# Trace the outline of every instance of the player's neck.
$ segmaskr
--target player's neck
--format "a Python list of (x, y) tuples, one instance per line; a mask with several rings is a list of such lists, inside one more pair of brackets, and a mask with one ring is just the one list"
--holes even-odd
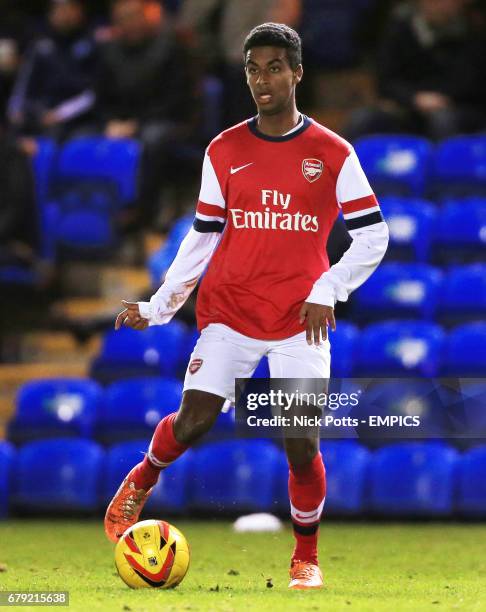
[(293, 108), (274, 115), (264, 115), (258, 114), (257, 122), (258, 130), (262, 133), (268, 136), (280, 136), (285, 134), (296, 127), (301, 117), (300, 113), (294, 105)]

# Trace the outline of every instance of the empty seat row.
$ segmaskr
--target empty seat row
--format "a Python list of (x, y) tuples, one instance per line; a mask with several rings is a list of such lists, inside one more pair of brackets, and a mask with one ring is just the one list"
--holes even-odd
[[(486, 198), (471, 198), (444, 202), (440, 208), (424, 199), (387, 196), (380, 199), (380, 204), (390, 231), (390, 241), (387, 253), (387, 260), (393, 260), (426, 262), (432, 260), (439, 263), (459, 263), (473, 261), (484, 261), (486, 254)], [(193, 214), (179, 218), (170, 230), (165, 244), (150, 257), (148, 265), (153, 287), (158, 288), (176, 255), (181, 242), (192, 225)]]
[[(446, 333), (442, 327), (432, 322), (394, 319), (368, 325), (360, 331), (355, 325), (342, 321), (338, 322), (337, 331), (331, 335), (332, 376), (369, 375), (414, 375), (435, 376), (441, 374), (466, 376), (483, 375), (486, 371), (486, 323), (479, 321), (458, 325)], [(103, 383), (139, 376), (165, 376), (174, 377), (183, 375), (198, 335), (196, 330), (186, 331), (183, 325), (173, 320), (168, 326), (154, 326), (142, 332), (129, 329), (107, 332), (104, 337), (101, 352), (92, 365), (90, 376)], [(383, 302), (377, 305), (377, 311), (383, 306), (388, 307), (387, 314), (396, 318), (403, 310), (403, 317), (411, 310), (410, 303), (423, 297), (420, 281), (411, 279), (389, 294)], [(372, 308), (368, 305), (355, 309), (355, 316), (366, 318)], [(465, 303), (475, 289), (468, 286), (462, 288)], [(454, 318), (463, 312), (467, 317), (467, 310), (456, 313), (452, 307), (443, 313)], [(455, 296), (447, 286), (446, 292), (451, 302), (457, 303)], [(476, 290), (479, 304), (483, 283), (478, 282)], [(469, 302), (474, 317), (473, 295)], [(427, 312), (428, 305), (423, 303), (423, 310)], [(475, 275), (474, 270), (467, 273)]]
[[(74, 435), (97, 438), (106, 443), (141, 435), (150, 435), (158, 421), (164, 416), (178, 409), (183, 386), (178, 379), (153, 376), (123, 380), (114, 383), (105, 390), (96, 381), (81, 379), (55, 379), (35, 380), (23, 385), (18, 394), (14, 414), (8, 430), (11, 439), (18, 441), (53, 435)], [(484, 376), (486, 369), (486, 323), (472, 323), (460, 326), (447, 334), (436, 324), (424, 322), (389, 321), (370, 325), (361, 332), (354, 326), (341, 322), (331, 339), (331, 374), (334, 379), (352, 376), (434, 377), (439, 375), (460, 376)], [(222, 432), (231, 428), (231, 413), (223, 413), (217, 424)], [(255, 372), (255, 377), (269, 377), (268, 364), (265, 357)], [(143, 372), (143, 362), (137, 366)]]
[[(327, 493), (324, 514), (344, 515), (366, 513), (389, 516), (486, 516), (486, 446), (478, 446), (461, 455), (446, 445), (434, 443), (400, 443), (372, 452), (352, 441), (322, 441), (321, 448), (327, 472)], [(183, 512), (232, 514), (257, 511), (288, 512), (288, 466), (283, 450), (271, 442), (263, 440), (219, 441), (190, 451), (163, 472), (146, 507), (145, 516), (174, 514)], [(93, 441), (61, 439), (29, 443), (17, 451), (7, 443), (0, 443), (0, 510), (4, 517), (9, 509), (27, 511), (73, 511), (96, 512), (105, 507), (128, 470), (140, 461), (146, 446), (145, 439), (113, 446), (106, 452)]]
[[(169, 379), (147, 378), (121, 381), (104, 390), (91, 380), (61, 379), (33, 381), (23, 386), (18, 395), (16, 409), (7, 429), (8, 439), (18, 444), (35, 440), (64, 436), (94, 439), (106, 445), (124, 441), (150, 437), (160, 419), (178, 409), (182, 390), (182, 382)], [(364, 379), (331, 379), (330, 393), (354, 393), (360, 398), (358, 406), (339, 407), (338, 417), (349, 416), (366, 419), (369, 414), (382, 417), (416, 414), (421, 417), (420, 428), (400, 429), (400, 437), (454, 438), (457, 444), (467, 445), (471, 439), (486, 437), (486, 382), (462, 379), (459, 388), (433, 379), (407, 379), (368, 381)], [(248, 431), (244, 426), (245, 407), (241, 403), (237, 419), (233, 409), (221, 413), (205, 440), (233, 438)], [(360, 437), (368, 440), (376, 435), (376, 431), (365, 427), (333, 430), (327, 426), (326, 434), (339, 438)], [(266, 364), (262, 364), (256, 376), (265, 375)], [(385, 436), (382, 428), (380, 436)]]
[(147, 375), (160, 376), (178, 376), (184, 373), (189, 358), (198, 337), (197, 329), (189, 328), (179, 321), (175, 320), (169, 324), (161, 326), (152, 326), (141, 332), (123, 326), (119, 331), (109, 330), (104, 334), (100, 352), (91, 365), (91, 377), (103, 383), (107, 383), (124, 378)]
[(438, 320), (444, 323), (457, 323), (475, 319), (486, 319), (486, 264), (472, 264), (460, 266), (452, 266), (445, 271), (428, 264), (394, 263), (383, 263), (367, 281), (352, 296), (354, 308), (352, 317), (363, 322), (394, 317), (415, 317)]
[(380, 199), (380, 204), (390, 232), (390, 240), (387, 253), (387, 259), (424, 262), (431, 261), (442, 263), (458, 263), (472, 261), (484, 261), (486, 253), (486, 198), (469, 198), (444, 201), (439, 207), (424, 199), (387, 196)]
[[(31, 381), (23, 385), (17, 395), (15, 412), (7, 427), (8, 438), (15, 443), (22, 443), (31, 440), (64, 436), (94, 438), (105, 444), (151, 436), (158, 422), (167, 415), (178, 410), (182, 394), (182, 384), (178, 379), (151, 377), (130, 379), (114, 383), (104, 390), (96, 381), (81, 379), (48, 379)], [(234, 411), (220, 413), (212, 433), (214, 437), (226, 436), (234, 431)]]
[(37, 153), (33, 160), (37, 199), (41, 222), (43, 248), (52, 260), (62, 252), (79, 255), (102, 252), (114, 246), (117, 238), (116, 221), (119, 211), (133, 205), (137, 197), (139, 166), (142, 146), (137, 141), (129, 139), (113, 140), (98, 136), (86, 136), (70, 140), (58, 148), (51, 140), (39, 139)]
[(376, 135), (360, 138), (354, 144), (355, 148), (364, 170), (374, 189), (378, 194), (388, 194), (421, 196), (425, 193), (433, 193), (441, 195), (463, 194), (474, 195), (486, 192), (486, 135), (458, 136), (447, 139), (435, 146), (425, 138), (408, 135)]

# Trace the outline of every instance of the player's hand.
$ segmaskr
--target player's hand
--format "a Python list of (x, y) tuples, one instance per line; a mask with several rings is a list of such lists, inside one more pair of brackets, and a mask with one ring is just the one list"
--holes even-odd
[(125, 307), (118, 315), (115, 322), (115, 330), (119, 330), (124, 325), (136, 330), (143, 330), (147, 328), (149, 324), (149, 321), (141, 316), (140, 313), (138, 303), (128, 302), (123, 300), (122, 303)]
[(324, 342), (328, 336), (328, 325), (335, 332), (336, 326), (333, 308), (328, 306), (305, 302), (300, 310), (299, 317), (300, 324), (306, 323), (306, 340), (309, 345), (315, 344), (317, 347), (321, 342), (321, 337)]

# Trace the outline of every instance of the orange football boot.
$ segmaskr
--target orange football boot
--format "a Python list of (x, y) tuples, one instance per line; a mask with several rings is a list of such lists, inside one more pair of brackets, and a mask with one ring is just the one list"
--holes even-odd
[(297, 560), (293, 562), (289, 571), (290, 577), (289, 589), (297, 590), (314, 589), (318, 589), (323, 587), (323, 577), (318, 565)]
[(136, 489), (135, 484), (131, 479), (132, 469), (123, 481), (108, 507), (106, 512), (104, 521), (105, 533), (110, 540), (116, 543), (127, 529), (137, 522), (142, 509), (151, 492), (153, 487), (146, 491), (142, 489)]

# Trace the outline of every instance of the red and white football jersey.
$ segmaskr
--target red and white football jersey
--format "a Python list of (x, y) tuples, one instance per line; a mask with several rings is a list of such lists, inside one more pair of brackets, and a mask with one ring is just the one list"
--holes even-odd
[(301, 126), (287, 135), (276, 137), (267, 136), (258, 131), (256, 118), (237, 125), (216, 137), (209, 146), (204, 159), (202, 181), (194, 228), (199, 233), (222, 232), (222, 237), (212, 256), (201, 284), (197, 304), (198, 328), (202, 329), (211, 323), (222, 323), (247, 336), (262, 339), (283, 339), (303, 331), (304, 326), (299, 323), (299, 310), (310, 295), (316, 282), (329, 268), (326, 247), (328, 236), (341, 207), (349, 231), (383, 222), (377, 201), (350, 144), (327, 128), (304, 116)]

